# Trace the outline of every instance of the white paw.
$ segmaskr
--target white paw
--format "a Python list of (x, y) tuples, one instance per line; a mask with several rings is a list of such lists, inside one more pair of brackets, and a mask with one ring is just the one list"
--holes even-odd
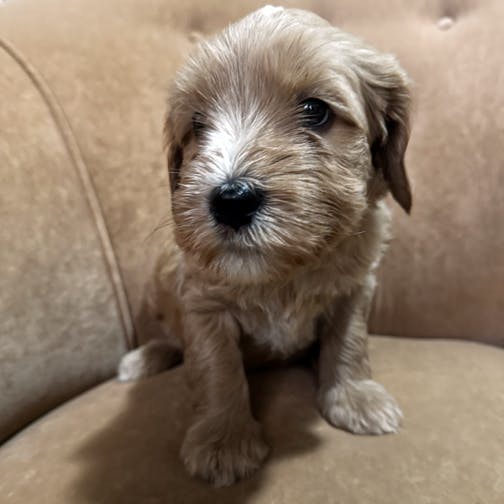
[(399, 428), (403, 414), (394, 398), (387, 392), (383, 386), (372, 380), (362, 380), (360, 381), (348, 381), (326, 390), (321, 391), (319, 395), (319, 402), (322, 413), (326, 420), (334, 426), (342, 428), (356, 434), (382, 434), (396, 432)]
[(175, 365), (180, 361), (180, 352), (166, 341), (153, 340), (145, 345), (129, 352), (123, 356), (118, 367), (118, 380), (123, 382), (135, 380), (154, 375), (166, 370)]

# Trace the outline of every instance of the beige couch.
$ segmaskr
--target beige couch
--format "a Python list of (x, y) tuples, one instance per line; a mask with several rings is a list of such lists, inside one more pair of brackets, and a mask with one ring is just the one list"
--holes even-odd
[(186, 476), (177, 456), (188, 413), (182, 367), (133, 385), (118, 384), (113, 378), (120, 354), (156, 333), (155, 323), (141, 318), (142, 287), (168, 231), (151, 232), (169, 213), (166, 170), (160, 145), (166, 87), (178, 64), (191, 48), (196, 34), (209, 34), (260, 5), (259, 1), (189, 0), (5, 0), (0, 5), (0, 441), (0, 503), (19, 504), (289, 503), (390, 504), (504, 504), (504, 97), (504, 0), (310, 0), (281, 2), (311, 9), (384, 49), (396, 53), (415, 81), (414, 129), (407, 160), (414, 190), (414, 210), (409, 218), (395, 211), (395, 238), (382, 268), (371, 324), (371, 355), (376, 376), (399, 399), (406, 416), (400, 434), (382, 437), (360, 437), (330, 428), (319, 416), (314, 405), (314, 379), (307, 368), (261, 372), (251, 378), (255, 410), (274, 449), (268, 463), (256, 476), (229, 489), (216, 490)]

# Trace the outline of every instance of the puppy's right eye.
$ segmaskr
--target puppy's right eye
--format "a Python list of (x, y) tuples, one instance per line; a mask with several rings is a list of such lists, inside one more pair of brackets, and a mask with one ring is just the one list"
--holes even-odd
[(192, 128), (195, 135), (198, 136), (200, 135), (202, 131), (205, 127), (204, 118), (203, 114), (199, 113), (200, 112), (195, 112), (192, 117)]

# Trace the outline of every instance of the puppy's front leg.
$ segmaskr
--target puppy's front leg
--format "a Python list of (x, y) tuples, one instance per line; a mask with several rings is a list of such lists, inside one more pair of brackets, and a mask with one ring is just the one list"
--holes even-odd
[(240, 328), (232, 316), (225, 311), (215, 312), (190, 312), (185, 320), (186, 346), (184, 356), (190, 386), (194, 395), (195, 417), (186, 435), (181, 452), (182, 458), (189, 472), (213, 483), (217, 486), (226, 486), (254, 472), (266, 457), (269, 450), (262, 437), (260, 426), (251, 413), (248, 388), (239, 344)]
[(334, 426), (343, 428), (357, 434), (383, 434), (397, 431), (403, 414), (393, 397), (378, 383), (372, 380), (367, 349), (367, 320), (374, 283), (374, 278), (370, 277), (368, 285), (359, 289), (351, 295), (339, 298), (330, 311), (324, 316), (320, 330), (319, 385), (318, 402), (323, 416)]

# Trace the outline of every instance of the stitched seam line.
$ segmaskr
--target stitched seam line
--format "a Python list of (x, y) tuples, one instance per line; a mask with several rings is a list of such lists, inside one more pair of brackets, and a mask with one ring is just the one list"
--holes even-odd
[(114, 294), (125, 341), (127, 348), (131, 349), (137, 344), (129, 302), (108, 229), (104, 218), (102, 209), (88, 168), (84, 161), (69, 121), (54, 93), (40, 73), (20, 52), (4, 39), (0, 37), (0, 46), (19, 66), (29, 78), (39, 93), (48, 108), (56, 127), (59, 132), (84, 191), (86, 201), (96, 228), (108, 275), (113, 286)]

